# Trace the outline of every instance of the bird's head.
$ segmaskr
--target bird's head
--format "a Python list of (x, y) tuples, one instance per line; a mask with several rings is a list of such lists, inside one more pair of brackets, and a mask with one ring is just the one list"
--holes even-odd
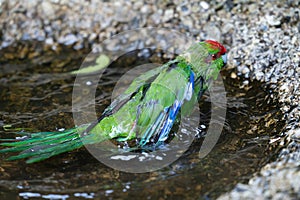
[(192, 67), (193, 70), (198, 78), (200, 76), (207, 80), (213, 78), (211, 79), (216, 79), (222, 67), (225, 66), (227, 58), (226, 57), (226, 51), (225, 47), (216, 41), (210, 40), (204, 40), (206, 41), (199, 42), (192, 45), (179, 57), (187, 61)]
[(224, 66), (226, 65), (227, 60), (226, 49), (223, 45), (216, 41), (211, 40), (207, 40), (203, 42), (208, 52), (207, 62), (212, 62), (212, 64), (216, 65), (219, 70)]

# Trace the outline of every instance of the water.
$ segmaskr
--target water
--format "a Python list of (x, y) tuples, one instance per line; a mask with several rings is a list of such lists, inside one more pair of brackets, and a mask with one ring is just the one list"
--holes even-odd
[[(226, 125), (217, 144), (209, 155), (201, 160), (198, 154), (203, 138), (199, 137), (179, 159), (170, 165), (157, 171), (139, 174), (121, 172), (110, 168), (101, 163), (92, 156), (84, 148), (57, 156), (36, 164), (25, 164), (24, 160), (16, 161), (5, 161), (8, 155), (0, 154), (0, 199), (88, 199), (92, 198), (105, 199), (157, 199), (161, 197), (165, 199), (201, 199), (210, 198), (214, 199), (223, 193), (232, 189), (239, 181), (244, 183), (265, 164), (272, 161), (278, 150), (275, 144), (269, 142), (285, 126), (275, 102), (270, 101), (269, 96), (271, 91), (256, 82), (251, 82), (249, 86), (243, 87), (241, 81), (229, 78), (230, 71), (223, 70), (222, 74), (227, 93), (228, 103), (227, 108)], [(1, 60), (0, 79), (0, 125), (10, 124), (14, 127), (25, 127), (35, 131), (57, 130), (74, 126), (71, 109), (73, 84), (75, 77), (65, 73), (77, 69), (85, 56), (86, 52), (74, 52), (62, 48), (63, 53), (57, 54), (49, 52), (31, 59), (23, 59)], [(163, 62), (160, 57), (153, 53), (141, 58), (136, 57), (138, 52), (133, 52), (116, 61), (100, 82), (98, 88), (96, 96), (96, 110), (100, 113), (109, 103), (112, 90), (119, 77), (134, 66), (149, 62)], [(201, 121), (199, 128), (205, 132), (210, 116), (210, 104), (206, 94), (200, 103)], [(15, 137), (14, 133), (0, 130), (0, 138), (6, 138)]]

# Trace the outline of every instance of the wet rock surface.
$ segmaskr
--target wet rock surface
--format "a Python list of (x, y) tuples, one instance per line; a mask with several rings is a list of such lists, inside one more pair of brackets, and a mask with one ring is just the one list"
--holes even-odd
[[(228, 70), (232, 70), (231, 77), (243, 79), (246, 86), (251, 80), (257, 80), (268, 86), (272, 98), (278, 100), (280, 109), (285, 113), (284, 117), (287, 122), (286, 128), (269, 142), (279, 141), (279, 156), (275, 161), (268, 164), (250, 180), (248, 184), (239, 184), (230, 192), (223, 195), (218, 199), (300, 199), (300, 110), (299, 104), (300, 98), (300, 5), (299, 1), (263, 1), (257, 2), (245, 0), (209, 1), (164, 1), (160, 0), (143, 2), (137, 1), (104, 2), (95, 0), (85, 1), (44, 0), (30, 1), (0, 0), (0, 39), (1, 59), (12, 59), (28, 57), (37, 59), (42, 52), (47, 50), (60, 51), (60, 46), (65, 45), (77, 50), (86, 48), (95, 49), (99, 48), (99, 43), (113, 35), (127, 30), (145, 27), (153, 27), (170, 28), (181, 32), (200, 41), (207, 38), (219, 40), (229, 49), (228, 62)], [(38, 47), (25, 45), (24, 41), (40, 41)], [(8, 50), (14, 46), (18, 46), (19, 54)], [(112, 44), (110, 48), (115, 48), (116, 44)]]

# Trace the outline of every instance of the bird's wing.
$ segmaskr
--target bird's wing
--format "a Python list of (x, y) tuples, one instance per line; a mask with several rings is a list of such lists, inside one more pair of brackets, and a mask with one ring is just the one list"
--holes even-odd
[(173, 60), (161, 66), (148, 71), (134, 79), (134, 80), (130, 85), (125, 91), (125, 92), (117, 97), (104, 111), (98, 119), (90, 124), (82, 134), (82, 136), (84, 136), (88, 134), (96, 125), (106, 117), (110, 116), (117, 112), (127, 103), (133, 98), (141, 91), (142, 91), (143, 95), (145, 94), (149, 87), (151, 83), (157, 76), (159, 74), (166, 69), (175, 62), (178, 62), (175, 60)]
[[(139, 130), (142, 130), (139, 144), (142, 148), (149, 143), (153, 143), (156, 147), (163, 143), (169, 138), (169, 134), (173, 125), (182, 106), (185, 101), (191, 101), (194, 91), (194, 74), (191, 70), (187, 72), (183, 72), (184, 75), (180, 74), (183, 73), (176, 70), (172, 70), (164, 74), (160, 75), (157, 79), (164, 79), (164, 81), (158, 80), (159, 81), (154, 81), (148, 90), (143, 104), (144, 107), (139, 112), (139, 118), (137, 118), (137, 123), (141, 126)], [(168, 79), (176, 83), (170, 85), (166, 84), (169, 83)]]

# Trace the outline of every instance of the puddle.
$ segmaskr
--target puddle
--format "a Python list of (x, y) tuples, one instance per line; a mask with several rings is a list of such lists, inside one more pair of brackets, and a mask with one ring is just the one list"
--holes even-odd
[[(29, 199), (87, 199), (91, 198), (126, 199), (157, 199), (161, 197), (165, 199), (173, 199), (177, 198), (188, 199), (216, 198), (223, 193), (230, 190), (239, 182), (247, 182), (251, 176), (267, 163), (273, 160), (278, 150), (275, 144), (270, 144), (269, 140), (284, 127), (284, 122), (280, 121), (281, 114), (275, 102), (268, 102), (269, 90), (256, 82), (252, 82), (246, 87), (242, 87), (242, 81), (229, 78), (230, 72), (224, 70), (222, 73), (227, 93), (228, 103), (227, 108), (226, 125), (217, 144), (207, 157), (200, 159), (198, 154), (203, 138), (198, 137), (181, 157), (169, 166), (154, 172), (135, 174), (120, 172), (110, 168), (101, 163), (92, 156), (84, 148), (57, 156), (36, 164), (25, 164), (24, 160), (11, 162), (5, 161), (8, 155), (0, 154), (0, 196), (4, 199), (20, 198)], [(36, 131), (56, 130), (73, 127), (74, 123), (72, 119), (72, 90), (75, 77), (62, 75), (67, 72), (75, 70), (79, 67), (86, 52), (74, 52), (67, 50), (63, 50), (59, 55), (50, 52), (37, 58), (29, 60), (23, 59), (1, 60), (0, 79), (0, 124), (11, 124), (15, 127), (26, 127)], [(147, 57), (136, 57), (137, 52), (133, 52), (114, 62), (99, 85), (96, 96), (96, 110), (100, 113), (109, 103), (112, 90), (121, 75), (137, 65), (149, 62), (163, 62), (158, 55), (147, 52)], [(199, 129), (204, 134), (210, 118), (210, 102), (205, 94), (200, 104), (201, 115)], [(15, 137), (15, 134), (0, 130), (0, 138), (6, 138)]]

